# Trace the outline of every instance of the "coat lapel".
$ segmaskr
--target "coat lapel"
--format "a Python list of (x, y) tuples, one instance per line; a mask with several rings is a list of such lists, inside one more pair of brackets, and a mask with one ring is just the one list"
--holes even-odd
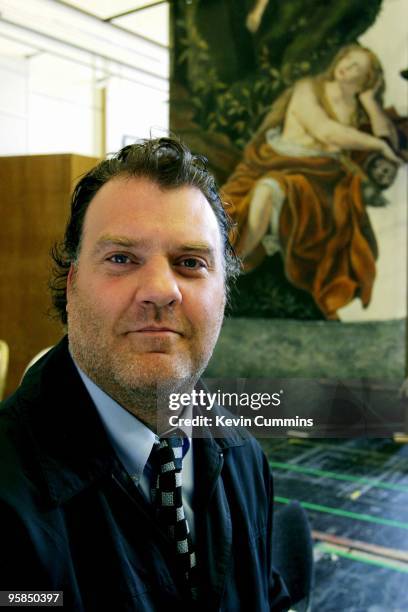
[(245, 445), (245, 437), (236, 430), (224, 431), (223, 437), (219, 439), (212, 438), (208, 432), (201, 431), (201, 437), (195, 438), (193, 442), (194, 454), (194, 509), (196, 528), (196, 540), (197, 560), (202, 592), (202, 596), (206, 602), (206, 609), (219, 609), (231, 565), (233, 532), (229, 502), (224, 480), (222, 474), (224, 463), (231, 448)]
[(118, 462), (100, 419), (89, 395), (68, 352), (67, 338), (65, 338), (30, 369), (24, 378), (19, 391), (20, 417), (25, 425), (38, 461), (33, 462), (33, 469), (38, 469), (37, 480), (43, 488), (44, 499), (53, 506), (63, 503), (109, 473)]

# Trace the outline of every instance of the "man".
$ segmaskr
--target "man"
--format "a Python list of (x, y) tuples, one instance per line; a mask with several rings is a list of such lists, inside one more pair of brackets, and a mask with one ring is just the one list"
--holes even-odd
[[(158, 439), (157, 416), (158, 389), (192, 389), (209, 361), (223, 321), (227, 281), (237, 272), (237, 263), (228, 239), (229, 224), (214, 183), (202, 160), (174, 139), (161, 138), (126, 147), (114, 157), (103, 162), (81, 179), (73, 193), (71, 214), (62, 247), (53, 254), (58, 268), (54, 284), (54, 301), (69, 334), (28, 371), (18, 391), (4, 403), (0, 418), (2, 559), (1, 590), (63, 591), (65, 609), (130, 611), (195, 610), (256, 611), (288, 609), (288, 598), (283, 584), (271, 565), (272, 485), (267, 463), (256, 442), (240, 429), (231, 431), (218, 441), (210, 436), (192, 440), (178, 436)], [(169, 469), (175, 490), (162, 492)], [(180, 507), (168, 508), (172, 496), (180, 496)], [(157, 449), (171, 457), (163, 463)], [(173, 510), (178, 525), (170, 524)]]

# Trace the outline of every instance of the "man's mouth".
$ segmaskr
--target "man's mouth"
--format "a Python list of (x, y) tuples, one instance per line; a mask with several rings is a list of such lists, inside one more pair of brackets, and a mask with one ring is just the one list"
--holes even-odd
[(136, 329), (133, 333), (152, 335), (162, 335), (175, 334), (182, 335), (182, 333), (177, 329), (165, 326), (154, 326), (150, 325), (142, 328)]

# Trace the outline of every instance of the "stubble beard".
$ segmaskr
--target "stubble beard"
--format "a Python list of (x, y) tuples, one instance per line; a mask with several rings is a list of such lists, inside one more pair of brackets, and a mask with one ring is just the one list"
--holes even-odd
[[(70, 353), (78, 365), (91, 380), (124, 408), (133, 414), (155, 431), (158, 421), (158, 406), (162, 409), (168, 404), (169, 393), (190, 393), (209, 361), (219, 333), (223, 318), (223, 311), (210, 330), (191, 330), (191, 336), (188, 340), (190, 348), (194, 345), (195, 336), (201, 337), (200, 343), (201, 347), (192, 351), (183, 351), (184, 355), (165, 355), (165, 365), (157, 354), (155, 365), (153, 354), (148, 355), (132, 350), (132, 345), (126, 337), (114, 336), (117, 343), (112, 347), (106, 334), (106, 323), (100, 320), (94, 310), (77, 295), (75, 297), (75, 308), (71, 308), (68, 314), (68, 333)], [(157, 343), (157, 350), (169, 350), (169, 340), (165, 338)]]

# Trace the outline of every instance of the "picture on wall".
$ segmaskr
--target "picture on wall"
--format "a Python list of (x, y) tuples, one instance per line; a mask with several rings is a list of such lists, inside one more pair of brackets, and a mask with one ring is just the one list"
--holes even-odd
[(407, 74), (403, 0), (340, 0), (332, 4), (319, 0), (178, 0), (173, 3), (172, 24), (173, 44), (170, 125), (195, 151), (205, 154), (220, 186), (228, 211), (237, 224), (233, 242), (245, 265), (233, 294), (230, 315), (238, 317), (327, 321), (381, 321), (406, 319), (406, 242), (407, 127)]

